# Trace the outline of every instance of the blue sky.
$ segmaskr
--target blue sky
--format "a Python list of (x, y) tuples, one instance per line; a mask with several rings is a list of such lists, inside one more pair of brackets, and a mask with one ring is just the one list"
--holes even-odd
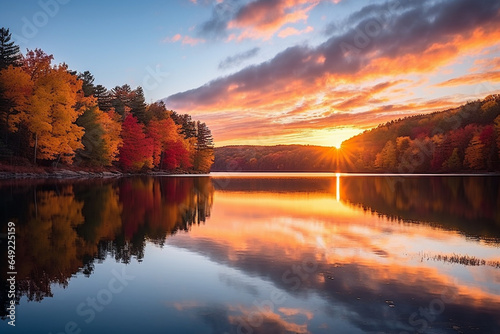
[[(196, 38), (194, 31), (200, 23), (209, 20), (214, 11), (214, 2), (200, 2), (196, 4), (188, 0), (150, 1), (109, 1), (49, 0), (43, 1), (24, 0), (3, 5), (9, 9), (0, 14), (2, 25), (10, 29), (15, 36), (22, 50), (40, 48), (47, 53), (55, 55), (55, 62), (65, 62), (73, 69), (79, 71), (89, 70), (95, 77), (97, 82), (109, 88), (127, 83), (133, 86), (149, 84), (156, 88), (146, 89), (147, 98), (154, 101), (178, 92), (200, 86), (213, 79), (249, 64), (249, 59), (238, 66), (219, 69), (220, 62), (227, 58), (257, 47), (259, 51), (250, 61), (257, 63), (272, 58), (275, 54), (289, 46), (308, 41), (303, 37), (286, 40), (282, 39), (265, 41), (248, 39), (240, 42), (230, 43), (223, 40), (211, 40), (192, 45), (165, 41), (178, 34)], [(151, 71), (162, 74), (161, 82), (150, 81)], [(42, 25), (44, 16), (48, 18), (47, 23)], [(37, 30), (32, 34), (32, 26)], [(326, 8), (332, 12), (334, 8)], [(310, 17), (315, 20), (320, 18)]]
[(286, 144), (290, 143), (336, 145), (353, 135), (382, 122), (412, 114), (438, 110), (499, 91), (500, 53), (499, 3), (493, 0), (393, 0), (389, 1), (317, 0), (209, 0), (129, 1), (28, 0), (5, 3), (0, 16), (0, 25), (10, 29), (22, 50), (40, 48), (55, 57), (55, 63), (66, 62), (71, 69), (82, 72), (89, 69), (96, 81), (110, 89), (118, 85), (143, 86), (148, 102), (165, 99), (168, 107), (206, 122), (212, 130), (217, 145), (230, 144)]

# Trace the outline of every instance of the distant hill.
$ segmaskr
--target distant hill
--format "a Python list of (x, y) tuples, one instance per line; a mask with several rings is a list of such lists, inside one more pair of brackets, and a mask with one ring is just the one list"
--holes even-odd
[(211, 171), (260, 171), (371, 172), (423, 173), (478, 172), (500, 172), (500, 94), (487, 96), (484, 100), (474, 101), (453, 109), (394, 120), (362, 133), (343, 142), (340, 150), (331, 147), (292, 145), (264, 146), (229, 146), (216, 148), (214, 153), (215, 159)]
[(214, 153), (214, 163), (211, 169), (213, 171), (231, 171), (235, 172), (242, 171), (315, 171), (330, 172), (335, 169), (335, 163), (334, 158), (337, 152), (335, 148), (316, 146), (289, 145), (267, 146), (250, 146), (242, 145), (240, 146), (230, 146), (215, 148)]

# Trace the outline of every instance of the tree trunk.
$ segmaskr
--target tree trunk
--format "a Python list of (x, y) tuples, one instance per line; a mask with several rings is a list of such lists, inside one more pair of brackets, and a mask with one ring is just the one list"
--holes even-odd
[(59, 154), (58, 159), (56, 161), (55, 167), (58, 168), (59, 161), (60, 161), (61, 154)]
[(34, 163), (36, 166), (37, 156), (37, 150), (38, 138), (36, 132), (35, 134), (35, 138), (34, 153)]

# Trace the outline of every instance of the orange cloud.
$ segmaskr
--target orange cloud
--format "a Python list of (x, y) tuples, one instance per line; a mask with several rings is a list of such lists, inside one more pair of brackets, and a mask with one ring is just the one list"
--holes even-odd
[(306, 319), (310, 320), (314, 317), (313, 313), (307, 310), (300, 309), (294, 308), (288, 308), (282, 307), (278, 309), (279, 311), (280, 312), (287, 316), (291, 316), (299, 314), (303, 314), (308, 318)]
[[(264, 319), (260, 325), (255, 327), (252, 331), (252, 322), (246, 324), (250, 329), (252, 333), (268, 333), (272, 332), (283, 333), (288, 333), (307, 334), (312, 333), (307, 328), (307, 324), (298, 324), (290, 321), (284, 320), (280, 314), (270, 311), (262, 312), (260, 314)], [(237, 307), (241, 313), (237, 316), (229, 316), (228, 318), (229, 322), (235, 325), (239, 325), (247, 319), (251, 320), (256, 311), (256, 308), (249, 308), (242, 306)]]
[(282, 30), (278, 33), (278, 37), (283, 38), (285, 38), (294, 35), (298, 35), (308, 33), (313, 31), (314, 30), (313, 27), (309, 26), (308, 27), (302, 30), (297, 30), (297, 29), (292, 27), (288, 27)]
[(492, 71), (494, 72), (479, 73), (475, 73), (466, 75), (456, 78), (451, 79), (440, 83), (435, 86), (444, 87), (464, 85), (469, 85), (482, 84), (486, 82), (500, 82), (500, 71)]

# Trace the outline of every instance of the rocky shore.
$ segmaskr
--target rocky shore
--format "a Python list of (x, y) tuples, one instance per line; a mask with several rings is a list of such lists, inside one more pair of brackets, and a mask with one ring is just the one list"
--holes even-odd
[(78, 170), (78, 171), (66, 169), (56, 169), (58, 170), (42, 171), (0, 171), (0, 180), (3, 179), (74, 179), (97, 178), (115, 178), (133, 176), (158, 176), (181, 175), (197, 175), (202, 173), (189, 173), (185, 171), (176, 171), (175, 173), (152, 171), (141, 173), (129, 173), (117, 171), (86, 171)]
[(120, 177), (126, 174), (120, 172), (114, 171), (95, 172), (79, 171), (75, 171), (64, 169), (59, 170), (39, 172), (0, 172), (0, 179), (28, 179), (51, 178), (61, 179), (64, 178), (111, 178)]

